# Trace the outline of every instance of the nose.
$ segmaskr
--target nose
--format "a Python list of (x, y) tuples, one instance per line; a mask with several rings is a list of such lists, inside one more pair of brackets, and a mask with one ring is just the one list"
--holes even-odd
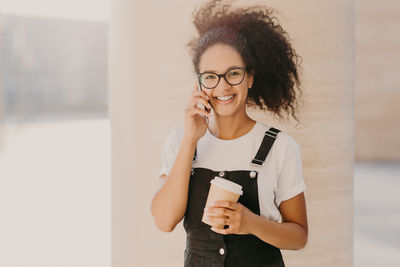
[(228, 89), (232, 86), (226, 81), (224, 76), (223, 75), (220, 79), (220, 80), (216, 88), (214, 88), (218, 90), (217, 91), (219, 90), (223, 90)]

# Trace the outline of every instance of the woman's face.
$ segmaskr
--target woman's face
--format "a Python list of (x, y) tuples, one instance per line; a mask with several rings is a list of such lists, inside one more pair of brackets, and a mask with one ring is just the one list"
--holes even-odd
[[(208, 89), (202, 86), (202, 89), (210, 98), (209, 102), (214, 110), (215, 115), (224, 116), (231, 116), (241, 112), (246, 112), (246, 102), (248, 90), (252, 85), (253, 81), (253, 76), (246, 72), (245, 72), (244, 77), (241, 83), (237, 85), (231, 85), (222, 77), (221, 77), (217, 86), (212, 89)], [(200, 58), (199, 67), (200, 73), (209, 72), (213, 72), (217, 74), (224, 74), (229, 70), (236, 67), (246, 67), (241, 56), (236, 49), (229, 45), (223, 44), (215, 44), (206, 50)], [(234, 96), (229, 99), (217, 99), (220, 97), (227, 97)]]

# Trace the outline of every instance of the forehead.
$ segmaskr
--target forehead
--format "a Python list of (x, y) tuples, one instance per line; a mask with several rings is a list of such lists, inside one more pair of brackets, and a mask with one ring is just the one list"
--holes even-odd
[(200, 59), (199, 66), (200, 73), (206, 71), (213, 71), (219, 73), (223, 73), (229, 68), (233, 66), (244, 67), (244, 63), (242, 58), (238, 51), (230, 45), (222, 44), (215, 44), (207, 49), (202, 55)]

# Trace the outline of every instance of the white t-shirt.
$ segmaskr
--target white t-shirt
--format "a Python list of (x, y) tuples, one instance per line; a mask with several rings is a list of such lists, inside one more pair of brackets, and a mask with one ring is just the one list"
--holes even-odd
[[(264, 164), (260, 167), (255, 167), (249, 163), (254, 158), (262, 142), (265, 132), (271, 127), (257, 121), (253, 128), (246, 134), (238, 138), (231, 140), (222, 140), (214, 136), (207, 130), (204, 136), (200, 138), (197, 144), (197, 160), (192, 167), (201, 167), (210, 169), (214, 171), (253, 170), (258, 170), (258, 192), (260, 211), (261, 215), (270, 220), (281, 222), (282, 218), (278, 208), (282, 201), (288, 200), (302, 192), (307, 188), (303, 178), (303, 172), (300, 147), (296, 140), (282, 131), (278, 133), (277, 137), (269, 152)], [(184, 132), (184, 128), (177, 128), (171, 132), (164, 142), (162, 157), (162, 167), (159, 178), (163, 174), (168, 175), (173, 165), (179, 149)]]

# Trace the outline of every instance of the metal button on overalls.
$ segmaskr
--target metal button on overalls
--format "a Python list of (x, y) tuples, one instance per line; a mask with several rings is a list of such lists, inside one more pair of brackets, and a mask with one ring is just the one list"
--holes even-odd
[[(282, 256), (279, 249), (263, 241), (254, 235), (241, 235), (233, 234), (223, 235), (212, 231), (210, 226), (201, 221), (210, 185), (210, 181), (216, 176), (223, 177), (241, 185), (243, 192), (238, 201), (254, 213), (260, 215), (257, 180), (258, 178), (258, 172), (252, 174), (250, 170), (216, 171), (205, 168), (195, 168), (195, 171), (191, 173), (189, 185), (187, 205), (183, 223), (187, 235), (186, 242), (186, 247), (184, 255), (184, 267), (250, 267), (254, 266), (261, 267), (265, 266), (284, 267)], [(274, 140), (273, 138), (264, 138), (262, 143), (256, 156), (257, 160), (262, 162), (266, 157)]]

